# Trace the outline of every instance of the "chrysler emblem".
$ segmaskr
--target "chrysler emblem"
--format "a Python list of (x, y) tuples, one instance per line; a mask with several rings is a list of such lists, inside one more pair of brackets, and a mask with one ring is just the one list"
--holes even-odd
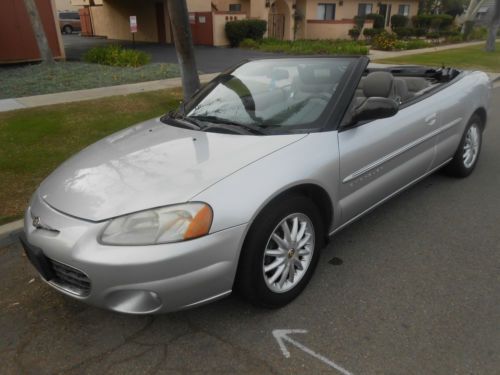
[(40, 217), (36, 216), (33, 218), (32, 225), (37, 228), (41, 227), (41, 221)]
[(44, 224), (41, 222), (41, 218), (39, 216), (35, 216), (34, 218), (33, 216), (32, 225), (37, 229), (41, 229), (54, 232), (59, 232), (59, 231), (49, 226)]

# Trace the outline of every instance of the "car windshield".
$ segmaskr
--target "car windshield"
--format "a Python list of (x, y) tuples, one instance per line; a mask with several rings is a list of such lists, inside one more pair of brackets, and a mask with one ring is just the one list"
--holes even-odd
[(288, 59), (274, 59), (254, 61), (243, 64), (230, 73), (220, 76), (197, 95), (186, 106), (184, 114), (187, 119), (216, 123), (264, 128), (298, 129), (305, 128), (309, 129), (319, 127), (318, 120), (325, 110), (336, 91), (340, 81), (354, 60), (350, 58), (292, 58)]

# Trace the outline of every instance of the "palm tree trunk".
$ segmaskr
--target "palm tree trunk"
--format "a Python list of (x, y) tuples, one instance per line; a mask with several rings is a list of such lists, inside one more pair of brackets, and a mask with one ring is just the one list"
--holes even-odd
[(172, 25), (173, 38), (180, 67), (182, 80), (184, 101), (187, 101), (200, 86), (200, 82), (196, 66), (193, 43), (189, 21), (186, 0), (167, 0), (168, 11)]
[(500, 24), (500, 0), (496, 0), (493, 15), (488, 28), (488, 36), (485, 50), (488, 52), (495, 52), (497, 34)]
[(25, 5), (29, 16), (32, 27), (38, 47), (40, 55), (42, 62), (47, 63), (53, 63), (54, 61), (53, 55), (46, 36), (40, 16), (34, 0), (24, 0)]

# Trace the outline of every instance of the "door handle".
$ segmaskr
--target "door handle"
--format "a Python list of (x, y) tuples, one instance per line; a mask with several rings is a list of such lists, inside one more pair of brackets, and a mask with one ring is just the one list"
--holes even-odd
[(435, 124), (437, 120), (437, 115), (438, 114), (434, 113), (425, 118), (424, 120), (427, 125), (431, 126)]

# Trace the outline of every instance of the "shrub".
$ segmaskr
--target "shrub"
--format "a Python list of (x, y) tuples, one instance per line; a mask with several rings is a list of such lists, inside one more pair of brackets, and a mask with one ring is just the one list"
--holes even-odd
[(420, 14), (420, 15), (413, 16), (411, 20), (414, 27), (418, 29), (422, 29), (427, 31), (430, 27), (431, 19), (431, 15), (424, 14)]
[(360, 35), (360, 29), (356, 28), (351, 28), (353, 29), (348, 30), (348, 35), (354, 40), (358, 40), (358, 39)]
[(246, 38), (240, 42), (239, 47), (242, 48), (253, 49), (257, 49), (259, 48), (259, 44), (258, 41), (248, 38)]
[(409, 22), (409, 18), (407, 16), (395, 14), (391, 18), (391, 27), (394, 31), (394, 29), (406, 28)]
[(450, 27), (453, 23), (454, 18), (452, 16), (445, 14), (434, 15), (432, 14), (422, 14), (412, 17), (412, 23), (415, 28), (420, 28), (424, 29), (428, 32), (432, 27), (435, 31), (444, 30)]
[(430, 32), (426, 34), (426, 38), (429, 39), (439, 39), (440, 37), (440, 36), (439, 32)]
[(425, 36), (427, 32), (425, 28), (415, 28), (414, 31), (414, 35), (417, 37), (421, 37)]
[(364, 26), (365, 18), (364, 16), (356, 16), (352, 19), (354, 20), (355, 27), (360, 30), (362, 30)]
[(373, 37), (381, 33), (382, 30), (381, 29), (365, 28), (363, 31), (363, 36), (366, 38), (371, 40)]
[(381, 15), (373, 13), (366, 15), (365, 19), (366, 18), (368, 20), (373, 20), (373, 28), (378, 29), (383, 29), (385, 26), (385, 17)]
[(413, 28), (409, 28), (404, 27), (400, 28), (396, 28), (392, 31), (397, 35), (398, 38), (402, 39), (406, 39), (410, 37), (415, 35), (415, 31)]
[(451, 44), (452, 43), (460, 43), (464, 41), (464, 38), (462, 34), (457, 34), (459, 35), (451, 35), (446, 37), (446, 42)]
[(430, 28), (433, 30), (439, 31), (441, 26), (442, 22), (441, 18), (435, 17), (434, 17), (431, 19)]
[(484, 40), (487, 38), (488, 32), (487, 28), (483, 27), (475, 27), (470, 34), (469, 37), (470, 40)]
[(311, 40), (301, 39), (294, 41), (279, 40), (268, 38), (259, 41), (259, 50), (268, 52), (283, 53), (302, 55), (314, 54), (347, 55), (364, 55), (368, 54), (368, 48), (361, 42), (342, 40)]
[(441, 15), (436, 15), (433, 17), (439, 17), (441, 21), (440, 24), (441, 31), (442, 30), (446, 29), (452, 26), (454, 21), (454, 17), (450, 15), (446, 14), (439, 14)]
[(380, 50), (384, 50), (387, 51), (395, 49), (397, 38), (395, 34), (391, 34), (384, 31), (378, 35), (376, 35), (373, 39), (372, 44), (372, 48)]
[(237, 47), (243, 40), (247, 38), (255, 40), (260, 40), (263, 36), (266, 31), (267, 27), (267, 22), (263, 20), (251, 19), (241, 20), (230, 21), (226, 23), (225, 27), (225, 31), (230, 43), (231, 47)]
[(145, 52), (132, 49), (126, 49), (118, 45), (110, 45), (104, 46), (93, 47), (84, 54), (83, 59), (85, 62), (106, 65), (122, 67), (139, 67), (148, 64), (151, 60), (151, 56)]
[(469, 38), (472, 32), (474, 27), (475, 21), (465, 21), (464, 26), (464, 38), (465, 40), (469, 40)]
[(395, 43), (395, 49), (402, 50), (407, 50), (424, 48), (429, 47), (429, 43), (423, 40), (417, 39), (415, 40), (404, 40), (406, 41), (401, 40), (397, 40)]

